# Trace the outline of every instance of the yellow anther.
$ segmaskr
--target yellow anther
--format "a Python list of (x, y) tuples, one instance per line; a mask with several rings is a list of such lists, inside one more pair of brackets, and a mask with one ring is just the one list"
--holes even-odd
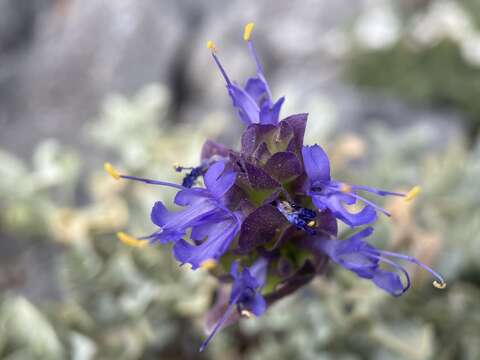
[(208, 259), (204, 261), (203, 261), (200, 266), (204, 269), (206, 270), (210, 270), (214, 269), (217, 265), (217, 261), (213, 259)]
[(241, 311), (241, 316), (242, 316), (248, 319), (252, 317), (253, 315), (253, 313), (249, 311), (244, 309), (244, 310)]
[(421, 192), (421, 187), (417, 185), (418, 186), (414, 186), (406, 195), (404, 199), (407, 203), (408, 202), (412, 200), (418, 196)]
[(316, 222), (315, 220), (311, 220), (311, 221), (307, 223), (307, 226), (311, 227), (315, 227), (316, 226)]
[(445, 282), (439, 282), (435, 280), (434, 282), (433, 280), (433, 286), (438, 289), (445, 289), (447, 285)]
[(207, 43), (207, 48), (211, 50), (212, 52), (216, 52), (217, 50), (213, 41), (211, 40), (210, 39)]
[(133, 247), (137, 247), (140, 248), (144, 247), (148, 244), (148, 240), (140, 240), (133, 237), (123, 232), (118, 232), (116, 235), (119, 240), (126, 245)]
[(120, 174), (110, 163), (106, 162), (104, 164), (104, 170), (113, 178), (117, 180), (118, 180), (121, 178)]
[(252, 32), (254, 27), (254, 23), (252, 22), (250, 22), (245, 25), (244, 30), (243, 37), (244, 41), (249, 41), (251, 37)]
[(340, 186), (340, 191), (345, 193), (350, 192), (351, 192), (352, 188), (351, 186), (345, 183), (342, 183)]

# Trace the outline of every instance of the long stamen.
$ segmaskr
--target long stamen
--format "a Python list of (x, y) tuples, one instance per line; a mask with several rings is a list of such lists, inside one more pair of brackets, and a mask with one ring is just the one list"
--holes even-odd
[(138, 239), (123, 232), (118, 232), (116, 235), (119, 240), (126, 245), (133, 247), (142, 248), (148, 245), (148, 241), (144, 240)]
[(217, 266), (218, 262), (214, 259), (206, 259), (208, 260), (204, 260), (200, 265), (200, 267), (206, 270), (211, 270), (215, 268)]
[(433, 275), (436, 279), (433, 283), (433, 284), (436, 288), (443, 289), (446, 287), (446, 283), (442, 276), (438, 273), (417, 259), (411, 256), (396, 253), (387, 251), (379, 250), (379, 251), (382, 255), (387, 256), (398, 258), (415, 264), (419, 266)]
[(228, 76), (221, 63), (216, 55), (217, 50), (213, 42), (214, 41), (209, 40), (207, 43), (207, 47), (211, 52), (213, 58), (219, 69), (227, 84), (227, 85), (231, 85), (231, 82)]
[(359, 185), (352, 185), (351, 188), (353, 191), (358, 190), (372, 193), (377, 195), (384, 196), (395, 196), (404, 197), (408, 195), (408, 194), (396, 192), (381, 190), (371, 188), (367, 186)]
[(347, 194), (354, 197), (355, 198), (360, 200), (369, 205), (373, 207), (379, 211), (383, 213), (387, 216), (391, 216), (391, 214), (387, 211), (374, 203), (366, 199), (359, 195), (352, 192), (347, 193)]
[(257, 74), (258, 76), (264, 83), (269, 97), (272, 99), (272, 95), (270, 89), (266, 80), (264, 76), (264, 71), (257, 54), (251, 38), (252, 33), (255, 25), (253, 22), (250, 22), (245, 25), (244, 30), (243, 39), (247, 42), (249, 49), (250, 52), (255, 62), (257, 70)]
[(119, 180), (121, 176), (120, 175), (119, 173), (110, 163), (106, 162), (104, 164), (104, 169), (110, 176), (116, 180)]
[[(403, 293), (409, 289), (411, 285), (410, 277), (408, 273), (405, 268), (404, 268), (400, 265), (388, 259), (370, 252), (366, 252), (366, 256), (376, 259), (377, 259), (386, 263), (392, 267), (402, 272), (404, 275), (407, 282), (402, 291), (402, 293)], [(382, 253), (381, 250), (380, 253)]]
[(182, 190), (186, 189), (185, 188), (185, 187), (172, 183), (155, 180), (128, 175), (124, 175), (120, 173), (109, 163), (105, 163), (104, 166), (104, 170), (111, 176), (116, 180), (122, 179), (126, 179), (131, 180), (143, 182), (149, 184), (166, 186), (176, 188)]
[(182, 190), (186, 189), (183, 186), (168, 182), (166, 182), (144, 178), (134, 176), (126, 175), (120, 175), (120, 178), (137, 181), (143, 182), (148, 184), (166, 186), (176, 188)]
[(202, 344), (199, 350), (201, 353), (204, 350), (210, 341), (215, 335), (216, 333), (220, 328), (223, 323), (227, 320), (230, 315), (232, 310), (233, 310), (237, 300), (238, 300), (238, 295), (232, 302), (231, 300), (228, 306), (228, 307), (222, 316), (216, 324), (214, 328), (210, 334), (207, 338)]
[(421, 187), (417, 185), (418, 186), (414, 186), (405, 196), (405, 199), (403, 199), (407, 202), (409, 202), (411, 201), (418, 196), (421, 192)]

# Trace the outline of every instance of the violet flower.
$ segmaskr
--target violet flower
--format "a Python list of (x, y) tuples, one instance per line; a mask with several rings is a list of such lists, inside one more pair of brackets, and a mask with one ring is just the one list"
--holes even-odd
[[(205, 188), (187, 188), (175, 184), (125, 175), (119, 175), (121, 178), (145, 182), (149, 184), (153, 184), (173, 187), (180, 190), (175, 197), (175, 204), (186, 208), (184, 210), (177, 212), (168, 211), (162, 202), (155, 203), (151, 212), (151, 221), (160, 228), (150, 235), (138, 239), (147, 240), (151, 243), (159, 242), (163, 244), (174, 242), (173, 252), (176, 259), (182, 263), (189, 263), (195, 269), (203, 265), (209, 266), (223, 255), (240, 228), (241, 221), (240, 214), (232, 211), (228, 208), (225, 196), (235, 183), (236, 175), (233, 171), (226, 170), (224, 162), (215, 162), (204, 175)], [(188, 229), (192, 229), (190, 237), (193, 243), (189, 243), (183, 239)]]
[[(391, 216), (386, 210), (361, 196), (356, 192), (363, 191), (382, 196), (392, 195), (393, 196), (406, 196), (406, 194), (381, 190), (365, 186), (351, 185), (330, 179), (330, 162), (327, 155), (323, 149), (317, 145), (311, 146), (304, 146), (302, 152), (305, 170), (308, 177), (308, 192), (312, 199), (315, 206), (321, 211), (328, 208), (340, 220), (353, 227), (371, 223), (375, 221), (377, 217), (377, 210), (388, 216)], [(344, 206), (355, 204), (359, 200), (365, 204), (362, 210), (357, 213), (350, 212)]]
[[(412, 257), (398, 253), (380, 250), (362, 240), (373, 233), (373, 227), (368, 227), (344, 240), (328, 239), (323, 238), (315, 241), (315, 245), (317, 249), (325, 253), (333, 261), (347, 269), (355, 273), (360, 277), (372, 280), (375, 285), (394, 296), (399, 296), (409, 289), (411, 284), (410, 277), (405, 268), (393, 261), (393, 259), (406, 261), (417, 265), (428, 271), (437, 279), (433, 284), (437, 287), (441, 287), (445, 282), (442, 276), (418, 260)], [(390, 267), (393, 271), (385, 270), (379, 267), (382, 262)]]
[[(410, 277), (406, 269), (396, 262), (401, 260), (413, 263), (427, 270), (437, 279), (433, 283), (438, 289), (447, 286), (440, 275), (416, 259), (409, 256), (377, 249), (363, 240), (374, 231), (370, 226), (345, 240), (337, 240), (337, 219), (353, 227), (373, 223), (379, 212), (389, 215), (387, 211), (362, 196), (358, 192), (367, 192), (381, 196), (403, 196), (407, 202), (417, 195), (420, 188), (415, 186), (408, 194), (386, 191), (332, 180), (330, 174), (330, 162), (327, 155), (319, 145), (307, 146), (303, 144), (308, 114), (294, 114), (280, 120), (279, 115), (284, 97), (274, 102), (251, 39), (253, 23), (245, 26), (244, 38), (256, 63), (257, 75), (247, 80), (243, 88), (230, 80), (219, 60), (213, 42), (207, 42), (213, 58), (225, 80), (235, 109), (246, 126), (241, 137), (241, 148), (237, 151), (210, 140), (206, 141), (201, 151), (200, 166), (188, 168), (176, 165), (175, 171), (188, 170), (181, 185), (120, 174), (109, 164), (105, 164), (105, 170), (116, 179), (129, 179), (151, 184), (172, 187), (178, 190), (173, 202), (183, 210), (170, 212), (162, 202), (155, 202), (151, 212), (151, 221), (159, 228), (152, 235), (136, 239), (122, 232), (117, 237), (126, 244), (140, 248), (150, 244), (173, 244), (173, 256), (182, 264), (190, 264), (193, 270), (201, 267), (206, 269), (222, 283), (227, 279), (233, 282), (230, 296), (212, 309), (210, 318), (215, 325), (200, 349), (202, 351), (219, 330), (241, 316), (262, 315), (268, 306), (306, 285), (316, 276), (323, 274), (330, 260), (357, 274), (361, 278), (369, 279), (393, 296), (401, 296), (410, 286)], [(345, 207), (358, 202), (364, 203), (363, 209), (355, 214)], [(199, 183), (202, 177), (204, 186)], [(264, 288), (267, 279), (269, 286)]]
[(219, 60), (216, 54), (216, 49), (212, 42), (208, 42), (208, 47), (212, 50), (211, 54), (226, 82), (227, 89), (232, 101), (234, 108), (236, 108), (240, 119), (247, 125), (256, 123), (263, 124), (278, 124), (281, 107), (285, 99), (282, 97), (274, 103), (272, 99), (271, 91), (265, 78), (263, 70), (255, 50), (251, 37), (251, 33), (253, 29), (253, 22), (246, 25), (244, 35), (244, 39), (247, 43), (252, 57), (255, 60), (257, 76), (248, 79), (243, 88), (231, 81)]
[(266, 301), (260, 292), (265, 283), (267, 266), (268, 264), (265, 259), (261, 258), (250, 267), (244, 267), (240, 273), (237, 262), (233, 262), (231, 266), (230, 274), (233, 279), (233, 282), (227, 308), (215, 325), (210, 334), (200, 347), (200, 351), (203, 351), (214, 336), (231, 315), (235, 308), (239, 314), (246, 317), (251, 317), (251, 315), (260, 316), (266, 311)]

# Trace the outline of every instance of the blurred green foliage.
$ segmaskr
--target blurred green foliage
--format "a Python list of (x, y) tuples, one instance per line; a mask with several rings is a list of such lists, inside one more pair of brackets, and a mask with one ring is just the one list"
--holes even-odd
[(450, 40), (444, 40), (434, 46), (421, 49), (414, 49), (406, 42), (399, 41), (393, 47), (353, 56), (350, 65), (349, 74), (353, 81), (359, 85), (382, 90), (394, 95), (410, 99), (418, 103), (432, 106), (457, 109), (463, 112), (471, 130), (477, 132), (480, 126), (480, 103), (477, 98), (480, 91), (480, 67), (472, 65), (464, 60), (456, 43)]
[[(456, 1), (431, 1), (423, 8), (412, 11), (399, 19), (401, 28), (395, 41), (384, 46), (373, 49), (354, 45), (347, 64), (347, 76), (360, 86), (398, 96), (420, 104), (440, 108), (458, 110), (463, 114), (468, 129), (473, 139), (480, 129), (480, 104), (477, 99), (480, 92), (480, 64), (478, 60), (480, 49), (480, 3), (475, 0)], [(424, 36), (429, 40), (422, 40)], [(475, 60), (469, 59), (472, 55)]]

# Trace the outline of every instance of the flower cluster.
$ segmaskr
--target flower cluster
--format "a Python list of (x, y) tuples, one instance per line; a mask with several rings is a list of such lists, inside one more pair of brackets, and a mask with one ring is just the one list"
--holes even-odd
[[(446, 286), (440, 275), (416, 259), (405, 255), (377, 249), (365, 240), (373, 231), (371, 224), (375, 222), (379, 212), (389, 216), (388, 212), (361, 194), (368, 193), (383, 197), (390, 196), (404, 197), (407, 202), (417, 195), (421, 188), (415, 187), (406, 194), (381, 190), (361, 185), (355, 185), (332, 179), (330, 172), (330, 161), (325, 151), (318, 145), (306, 146), (303, 141), (307, 118), (305, 113), (292, 115), (280, 120), (280, 111), (285, 98), (274, 100), (251, 39), (253, 22), (245, 26), (244, 37), (256, 66), (256, 76), (248, 79), (243, 87), (230, 79), (220, 61), (214, 44), (209, 40), (207, 46), (226, 83), (227, 90), (238, 116), (246, 126), (241, 138), (241, 149), (237, 151), (210, 140), (203, 145), (199, 166), (187, 168), (176, 166), (175, 171), (189, 170), (181, 185), (121, 174), (109, 164), (105, 163), (105, 170), (116, 179), (128, 179), (178, 189), (174, 202), (183, 209), (170, 212), (161, 201), (154, 204), (151, 213), (151, 221), (159, 228), (149, 236), (134, 238), (122, 232), (117, 235), (121, 241), (134, 246), (172, 243), (174, 257), (182, 264), (189, 264), (193, 270), (200, 268), (207, 269), (222, 282), (231, 283), (231, 294), (220, 306), (224, 311), (216, 319), (201, 351), (220, 328), (244, 316), (260, 316), (271, 304), (301, 287), (323, 272), (327, 263), (331, 260), (362, 278), (371, 280), (375, 285), (394, 296), (402, 295), (410, 286), (410, 275), (398, 261), (404, 260), (428, 270), (436, 279), (433, 284), (440, 289)], [(337, 221), (341, 221), (354, 230), (363, 227), (346, 239), (337, 239)], [(354, 213), (350, 205), (360, 204), (361, 210)], [(200, 178), (205, 186), (197, 186)]]

